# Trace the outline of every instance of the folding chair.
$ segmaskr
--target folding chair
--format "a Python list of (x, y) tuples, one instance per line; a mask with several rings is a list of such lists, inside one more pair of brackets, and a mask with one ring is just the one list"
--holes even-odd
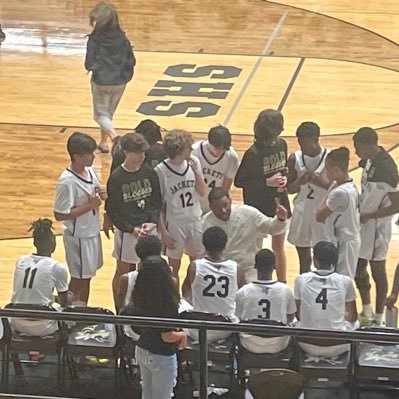
[[(245, 348), (242, 342), (242, 336), (239, 337), (238, 352), (238, 377), (242, 383), (245, 379), (245, 370), (258, 369), (270, 369), (274, 368), (279, 369), (288, 369), (292, 367), (293, 347), (292, 340), (288, 336), (272, 333), (263, 333), (251, 334), (257, 337), (266, 339), (277, 338), (288, 338), (289, 340), (288, 345), (283, 350), (276, 353), (255, 353)], [(278, 321), (263, 319), (255, 319), (251, 320), (241, 321), (242, 325), (249, 324), (258, 324), (264, 326), (286, 326), (285, 323)]]
[[(119, 370), (118, 363), (120, 356), (120, 341), (118, 332), (115, 325), (107, 323), (75, 322), (68, 327), (69, 322), (64, 324), (64, 328), (66, 339), (63, 356), (62, 367), (62, 373), (63, 379), (65, 374), (65, 365), (68, 366), (70, 373), (73, 378), (77, 377), (76, 365), (74, 359), (78, 357), (81, 359), (87, 356), (93, 356), (99, 358), (113, 359), (114, 363), (114, 383), (117, 384), (119, 377)], [(102, 315), (113, 315), (113, 312), (107, 309), (94, 307), (67, 307), (63, 312), (76, 313), (82, 313)]]
[[(208, 342), (208, 361), (209, 361), (218, 365), (228, 366), (230, 368), (229, 375), (229, 386), (232, 387), (235, 371), (233, 365), (235, 356), (236, 342), (235, 334), (232, 334), (226, 339)], [(193, 382), (191, 363), (198, 362), (200, 346), (198, 341), (190, 337), (188, 337), (186, 348), (178, 354), (179, 367), (180, 371), (183, 369), (182, 364), (185, 360), (187, 363), (189, 370), (191, 382)], [(232, 322), (231, 320), (222, 315), (210, 313), (191, 311), (185, 311), (179, 314), (179, 319), (198, 321)]]
[[(351, 391), (355, 388), (352, 380), (353, 372), (353, 361), (352, 356), (353, 352), (351, 346), (349, 350), (337, 356), (330, 357), (326, 356), (312, 356), (308, 354), (298, 344), (298, 370), (300, 374), (304, 376), (306, 385), (308, 386), (310, 381), (316, 381), (325, 387), (329, 387), (333, 384), (348, 384)], [(330, 339), (312, 338), (296, 338), (297, 343), (309, 344), (325, 348), (344, 344), (351, 345), (350, 341), (346, 341)]]
[(248, 389), (245, 395), (245, 399), (298, 399), (303, 397), (302, 395), (304, 387), (304, 377), (297, 373), (291, 370), (281, 369), (273, 369), (271, 370), (267, 370), (250, 376), (248, 382)]
[[(373, 388), (393, 390), (399, 390), (399, 344), (394, 344), (374, 342), (361, 342), (355, 344), (355, 354), (354, 358), (355, 368), (354, 377), (357, 384), (360, 388)], [(387, 332), (399, 334), (399, 329), (393, 328), (369, 327), (361, 327), (359, 331), (376, 332)]]
[[(37, 351), (45, 355), (56, 355), (57, 359), (57, 383), (60, 384), (62, 382), (61, 377), (61, 361), (63, 354), (63, 347), (64, 339), (60, 323), (57, 323), (58, 327), (58, 330), (51, 334), (44, 336), (32, 336), (18, 331), (13, 328), (8, 319), (3, 319), (5, 330), (5, 335), (6, 343), (4, 359), (4, 379), (7, 385), (9, 381), (9, 366), (10, 358), (15, 357), (13, 359), (16, 370), (21, 367), (17, 355), (21, 353), (26, 353), (32, 351)], [(49, 306), (29, 304), (11, 304), (11, 303), (5, 306), (9, 309), (40, 310), (41, 311), (56, 311), (53, 307)], [(31, 319), (23, 319), (26, 320), (33, 320)]]

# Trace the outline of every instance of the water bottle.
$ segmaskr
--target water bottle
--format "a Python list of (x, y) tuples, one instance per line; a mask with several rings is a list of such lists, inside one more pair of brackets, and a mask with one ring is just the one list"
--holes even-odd
[(394, 306), (391, 308), (386, 308), (385, 315), (386, 326), (389, 327), (397, 328), (398, 318), (398, 308)]

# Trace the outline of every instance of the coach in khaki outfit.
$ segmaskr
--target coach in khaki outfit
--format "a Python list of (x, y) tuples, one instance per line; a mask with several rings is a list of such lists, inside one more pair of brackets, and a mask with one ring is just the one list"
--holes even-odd
[(211, 211), (201, 217), (196, 226), (196, 242), (200, 245), (199, 250), (199, 256), (203, 256), (204, 249), (201, 243), (202, 233), (210, 227), (219, 226), (226, 232), (228, 239), (224, 253), (225, 259), (230, 259), (235, 261), (243, 268), (247, 282), (256, 281), (257, 275), (254, 266), (255, 255), (259, 249), (257, 243), (258, 236), (277, 235), (284, 233), (287, 227), (287, 210), (280, 204), (278, 199), (276, 199), (276, 216), (272, 218), (264, 215), (255, 208), (247, 205), (233, 204), (229, 195), (222, 187), (218, 187), (211, 190), (208, 197), (210, 207)]

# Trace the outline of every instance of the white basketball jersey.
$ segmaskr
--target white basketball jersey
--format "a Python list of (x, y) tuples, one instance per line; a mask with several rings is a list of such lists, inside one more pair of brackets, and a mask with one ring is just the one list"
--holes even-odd
[[(398, 191), (395, 183), (397, 182), (394, 176), (397, 176), (396, 164), (392, 163), (390, 168), (384, 167), (385, 165), (380, 166), (378, 162), (375, 166), (370, 159), (368, 159), (362, 173), (361, 184), (360, 208), (362, 213), (370, 213), (382, 208), (388, 207), (391, 203), (388, 194), (393, 193)], [(390, 220), (393, 216), (393, 215), (383, 219)]]
[[(63, 172), (59, 178), (56, 189), (54, 207), (55, 212), (65, 214), (69, 214), (73, 208), (86, 204), (91, 196), (95, 196), (99, 188), (99, 182), (93, 167), (86, 168), (88, 178), (85, 179), (68, 168)], [(63, 226), (64, 234), (81, 238), (93, 237), (98, 235), (100, 230), (99, 213), (99, 209), (93, 209), (81, 215), (74, 220), (69, 220), (63, 221)]]
[(222, 314), (228, 317), (234, 317), (235, 313), (235, 299), (238, 288), (237, 279), (237, 262), (228, 260), (218, 263), (213, 262), (205, 258), (195, 260), (196, 270), (196, 274), (192, 286), (192, 292), (193, 310), (198, 311)]
[(322, 270), (305, 273), (297, 277), (295, 283), (295, 299), (301, 301), (300, 316), (300, 323), (301, 327), (326, 329), (345, 330), (345, 319), (346, 303), (354, 301), (356, 297), (351, 278), (347, 276), (330, 271)]
[(186, 160), (179, 166), (175, 166), (167, 159), (156, 166), (155, 170), (159, 177), (162, 197), (163, 201), (166, 206), (166, 221), (176, 224), (184, 224), (189, 223), (199, 218), (202, 213), (198, 195), (195, 186), (195, 174)]
[(198, 158), (200, 162), (205, 183), (207, 184), (208, 190), (205, 196), (201, 197), (201, 206), (204, 212), (209, 211), (208, 195), (212, 188), (218, 187), (222, 187), (225, 176), (230, 179), (234, 179), (236, 173), (239, 165), (239, 160), (237, 154), (232, 147), (217, 158), (210, 153), (207, 146), (208, 141), (199, 141), (194, 143), (192, 147), (194, 155)]
[(22, 257), (17, 260), (14, 273), (13, 290), (11, 302), (15, 304), (20, 303), (28, 303), (40, 305), (47, 305), (54, 301), (53, 289), (55, 289), (59, 292), (64, 292), (68, 291), (68, 277), (67, 268), (52, 258), (48, 257), (33, 255), (28, 255)]
[(292, 292), (288, 285), (277, 281), (255, 281), (245, 285), (237, 291), (236, 304), (236, 314), (241, 320), (262, 319), (267, 319), (279, 321), (287, 323), (287, 314), (294, 314), (296, 310), (295, 300)]
[(329, 206), (329, 200), (335, 191), (341, 190), (341, 192), (349, 198), (348, 206), (343, 209), (339, 208), (336, 210), (327, 218), (326, 223), (329, 223), (330, 230), (339, 241), (349, 241), (359, 238), (360, 230), (359, 195), (357, 189), (353, 181), (347, 181), (332, 190), (327, 199), (327, 206)]
[[(318, 205), (325, 194), (327, 190), (310, 182), (301, 186), (294, 200), (295, 209), (304, 213), (315, 213)], [(329, 151), (323, 147), (319, 154), (314, 157), (305, 156), (301, 150), (297, 150), (295, 153), (295, 167), (298, 177), (308, 172), (311, 172), (320, 175), (328, 182), (325, 170), (325, 160)]]

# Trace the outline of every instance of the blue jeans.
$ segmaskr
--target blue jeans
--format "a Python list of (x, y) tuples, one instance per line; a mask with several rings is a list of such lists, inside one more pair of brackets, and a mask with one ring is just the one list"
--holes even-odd
[(177, 360), (176, 355), (168, 356), (154, 354), (146, 350), (136, 346), (136, 358), (140, 368), (142, 383), (142, 399), (170, 399), (172, 396), (174, 386), (175, 386), (177, 374)]

